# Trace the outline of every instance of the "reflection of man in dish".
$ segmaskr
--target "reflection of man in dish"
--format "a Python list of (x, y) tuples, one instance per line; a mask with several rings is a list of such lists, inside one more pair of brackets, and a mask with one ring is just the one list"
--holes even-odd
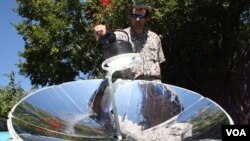
[[(105, 127), (110, 130), (113, 130), (114, 123), (113, 118), (113, 109), (112, 111), (111, 106), (110, 89), (109, 84), (107, 79), (104, 79), (97, 90), (96, 90), (94, 94), (91, 98), (89, 103), (92, 109), (93, 113), (92, 118), (96, 119), (97, 121)], [(133, 80), (123, 80), (119, 79), (114, 83), (112, 87), (114, 90), (118, 88), (121, 85), (131, 82)]]
[(180, 104), (180, 102), (177, 96), (167, 89), (163, 84), (149, 82), (145, 82), (140, 84), (140, 87), (143, 93), (144, 93), (143, 97), (143, 101), (141, 111), (141, 113), (144, 117), (143, 125), (144, 129), (146, 129), (152, 127), (161, 123), (173, 117), (179, 113), (181, 112), (182, 108)]

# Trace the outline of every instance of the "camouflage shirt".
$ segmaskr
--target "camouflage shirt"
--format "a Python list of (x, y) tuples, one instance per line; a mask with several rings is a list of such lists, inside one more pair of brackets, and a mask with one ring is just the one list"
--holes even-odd
[[(160, 75), (160, 63), (164, 62), (165, 58), (162, 50), (161, 41), (158, 35), (155, 33), (151, 31), (145, 29), (143, 35), (140, 37), (136, 36), (135, 32), (130, 27), (123, 30), (128, 33), (129, 37), (129, 40), (132, 44), (133, 50), (135, 53), (139, 53), (142, 59), (142, 64), (126, 70), (122, 71), (121, 72), (122, 78), (132, 79), (153, 80), (160, 80), (161, 76)], [(121, 32), (116, 32), (116, 38), (120, 40), (128, 40), (127, 35)]]

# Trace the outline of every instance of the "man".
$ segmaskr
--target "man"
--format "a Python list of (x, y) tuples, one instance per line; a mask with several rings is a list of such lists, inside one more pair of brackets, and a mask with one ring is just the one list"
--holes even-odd
[[(161, 79), (160, 64), (165, 61), (165, 58), (162, 50), (161, 41), (158, 35), (155, 33), (145, 28), (145, 25), (148, 19), (150, 8), (148, 5), (143, 2), (139, 2), (141, 3), (137, 3), (133, 4), (133, 7), (131, 11), (131, 17), (132, 23), (131, 27), (124, 29), (128, 34), (130, 39), (131, 44), (132, 42), (133, 51), (136, 53), (140, 53), (142, 60), (143, 60), (142, 65), (131, 68), (127, 70), (122, 71), (121, 73), (121, 77), (134, 80), (135, 79), (139, 79), (153, 81), (160, 81)], [(94, 29), (95, 35), (97, 40), (106, 33), (106, 29), (105, 25), (98, 25), (94, 27)], [(123, 34), (116, 33), (117, 39), (127, 40), (125, 35)]]
[[(142, 59), (142, 64), (126, 70), (120, 71), (120, 78), (131, 79), (130, 81), (120, 80), (114, 82), (114, 87), (113, 91), (118, 87), (123, 84), (129, 83), (133, 80), (136, 79), (161, 82), (160, 64), (165, 61), (165, 58), (162, 50), (161, 41), (157, 34), (145, 28), (145, 25), (148, 19), (150, 10), (148, 6), (144, 3), (140, 2), (141, 3), (135, 3), (131, 11), (131, 17), (132, 25), (124, 30), (128, 33), (129, 37), (129, 41), (131, 42), (134, 53), (139, 53)], [(109, 106), (107, 103), (110, 104), (110, 92), (108, 88), (107, 90), (108, 82), (106, 78), (100, 85), (100, 86), (94, 94), (91, 102), (91, 106), (95, 115), (92, 117), (98, 120), (106, 127), (112, 126), (109, 124), (115, 122), (110, 121), (112, 116), (112, 112), (108, 110)], [(159, 107), (167, 107), (163, 105), (165, 104), (164, 98), (159, 98), (159, 95), (154, 95), (144, 101), (144, 111), (145, 117), (148, 121), (151, 115), (156, 116), (148, 111), (153, 109), (147, 108), (153, 105), (151, 103), (155, 103), (154, 99), (157, 98), (161, 100), (157, 100)], [(98, 25), (94, 27), (94, 31), (97, 41), (101, 37), (106, 33), (106, 25)], [(147, 87), (147, 83), (141, 83), (140, 87), (145, 96), (149, 96), (148, 94), (149, 90), (156, 90), (156, 87), (150, 87), (144, 91), (144, 86)], [(119, 32), (115, 32), (116, 39), (121, 40), (127, 41), (127, 36), (123, 33)], [(159, 120), (152, 121), (150, 124), (152, 126), (156, 125), (162, 122), (166, 118), (162, 118), (163, 114)], [(158, 119), (158, 117), (155, 118)]]

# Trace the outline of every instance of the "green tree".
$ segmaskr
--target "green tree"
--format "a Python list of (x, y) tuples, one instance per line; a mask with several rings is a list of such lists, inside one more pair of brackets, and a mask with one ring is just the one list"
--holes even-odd
[(2, 85), (0, 88), (0, 104), (1, 102), (0, 111), (0, 118), (5, 119), (7, 119), (8, 114), (14, 105), (26, 95), (26, 93), (22, 88), (20, 85), (15, 82), (15, 73), (13, 72), (6, 76), (8, 77), (10, 81), (8, 85), (4, 87)]
[[(95, 40), (92, 31), (93, 23), (98, 21), (100, 22), (104, 21), (103, 14), (112, 9), (111, 7), (108, 7), (106, 12), (103, 6), (97, 1), (90, 1), (82, 3), (78, 0), (34, 0), (30, 1), (22, 0), (17, 0), (19, 7), (17, 10), (18, 14), (23, 17), (23, 21), (15, 26), (19, 33), (22, 35), (25, 42), (25, 51), (19, 55), (27, 60), (19, 64), (20, 72), (24, 75), (30, 77), (32, 84), (44, 86), (48, 85), (57, 84), (64, 82), (71, 81), (80, 76), (80, 72), (86, 74), (88, 78), (94, 78), (103, 74), (100, 69), (101, 59), (100, 49), (95, 48)], [(116, 12), (121, 13), (118, 9)], [(102, 14), (97, 14), (98, 11)], [(113, 17), (109, 20), (115, 19)]]
[[(243, 123), (250, 122), (250, 117), (246, 117), (250, 111), (244, 92), (243, 74), (249, 76), (249, 70), (247, 67), (249, 60), (248, 56), (250, 43), (249, 44), (250, 31), (249, 17), (250, 4), (249, 0), (172, 0), (145, 0), (153, 7), (152, 12), (148, 26), (151, 30), (161, 35), (163, 48), (167, 61), (162, 65), (163, 82), (181, 86), (198, 92), (214, 100), (225, 108), (233, 116), (235, 121)], [(104, 23), (111, 29), (128, 27), (130, 20), (129, 14), (132, 1), (110, 0), (30, 0), (16, 0), (19, 5), (17, 11), (19, 15), (23, 17), (23, 21), (15, 26), (21, 36), (22, 35), (25, 42), (25, 51), (19, 55), (26, 60), (19, 64), (20, 70), (23, 75), (30, 77), (32, 84), (44, 86), (75, 80), (82, 72), (89, 78), (103, 77), (104, 73), (100, 67), (102, 60), (101, 49), (95, 47), (96, 42), (92, 30), (94, 25), (100, 23)], [(234, 113), (239, 110), (240, 120)]]
[[(164, 14), (166, 26), (168, 27), (164, 37), (165, 41), (163, 42), (167, 47), (165, 50), (166, 56), (168, 61), (164, 67), (165, 74), (164, 81), (191, 89), (200, 93), (205, 96), (214, 100), (226, 109), (233, 117), (236, 122), (246, 123), (250, 121), (250, 117), (245, 116), (249, 113), (249, 107), (244, 103), (248, 103), (249, 98), (243, 95), (244, 93), (243, 86), (248, 85), (248, 94), (249, 92), (249, 83), (247, 84), (242, 83), (242, 78), (250, 75), (249, 72), (243, 76), (243, 73), (249, 63), (249, 58), (244, 57), (244, 54), (249, 54), (249, 32), (249, 11), (250, 5), (249, 1), (242, 0), (238, 1), (230, 0), (223, 0), (213, 1), (207, 0), (203, 1), (193, 0), (186, 0), (184, 1), (175, 1), (177, 2), (172, 12)], [(245, 19), (241, 18), (245, 12)], [(163, 29), (159, 29), (160, 31), (164, 31)]]

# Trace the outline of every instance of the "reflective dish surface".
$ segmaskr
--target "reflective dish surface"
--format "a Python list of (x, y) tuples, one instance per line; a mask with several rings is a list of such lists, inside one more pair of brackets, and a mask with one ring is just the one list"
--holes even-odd
[[(182, 140), (221, 139), (221, 124), (234, 124), (229, 115), (217, 104), (211, 100), (202, 96), (195, 92), (175, 86), (151, 81), (136, 80), (136, 81), (118, 79), (113, 84), (114, 95), (121, 132), (124, 140), (165, 140), (163, 139)], [(114, 115), (110, 98), (110, 91), (107, 80), (97, 79), (92, 80), (86, 80), (70, 82), (59, 85), (48, 87), (37, 91), (29, 95), (20, 101), (12, 110), (9, 115), (8, 128), (12, 137), (17, 140), (37, 141), (42, 140), (50, 141), (71, 140), (116, 140), (116, 128), (114, 124)]]

